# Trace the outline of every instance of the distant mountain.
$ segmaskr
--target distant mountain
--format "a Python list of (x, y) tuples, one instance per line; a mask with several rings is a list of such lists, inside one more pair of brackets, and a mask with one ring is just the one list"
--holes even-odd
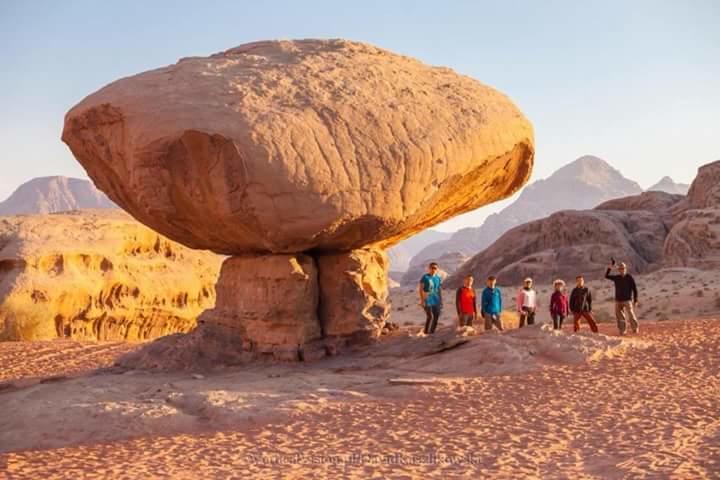
[(405, 272), (409, 266), (410, 259), (428, 245), (432, 243), (448, 239), (453, 234), (449, 232), (442, 232), (430, 229), (421, 232), (399, 243), (388, 250), (388, 254), (390, 259), (390, 270), (397, 272)]
[(22, 214), (43, 214), (82, 209), (117, 208), (115, 204), (111, 201), (89, 181), (81, 179), (57, 176), (35, 178), (21, 185), (4, 201), (0, 203), (0, 216), (6, 216)]
[(579, 158), (556, 171), (548, 178), (536, 181), (524, 188), (517, 200), (499, 212), (489, 216), (481, 226), (459, 230), (448, 239), (428, 245), (410, 260), (410, 267), (438, 258), (449, 252), (458, 252), (471, 256), (485, 249), (511, 228), (536, 219), (542, 218), (561, 210), (572, 209), (579, 210), (590, 209), (607, 200), (641, 193), (642, 189), (637, 183), (626, 178), (617, 170), (600, 158), (588, 155)]
[(660, 191), (672, 194), (686, 195), (688, 191), (690, 186), (688, 184), (676, 183), (671, 177), (665, 176), (658, 182), (654, 185), (648, 188), (647, 191)]

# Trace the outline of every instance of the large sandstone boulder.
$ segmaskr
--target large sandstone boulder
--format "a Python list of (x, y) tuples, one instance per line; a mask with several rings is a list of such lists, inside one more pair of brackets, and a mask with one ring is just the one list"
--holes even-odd
[(590, 277), (602, 275), (611, 256), (628, 263), (633, 272), (646, 272), (662, 266), (664, 241), (672, 221), (671, 209), (684, 197), (661, 192), (647, 192), (638, 196), (614, 200), (601, 205), (592, 210), (558, 212), (546, 218), (527, 223), (511, 230), (502, 236), (492, 245), (463, 264), (446, 282), (450, 286), (458, 286), (465, 275), (474, 275), (479, 281), (490, 275), (496, 275), (501, 284), (519, 284), (525, 276), (531, 276), (538, 282), (548, 283), (557, 278), (573, 279), (578, 273)]
[(32, 340), (65, 337), (86, 340), (145, 340), (176, 332), (186, 332), (195, 327), (198, 314), (215, 304), (215, 283), (222, 258), (210, 252), (191, 250), (165, 238), (137, 222), (121, 211), (97, 210), (48, 215), (0, 217), (0, 340)]
[(208, 57), (183, 58), (176, 64), (121, 79), (88, 96), (67, 113), (62, 137), (99, 188), (137, 219), (161, 233), (188, 246), (229, 254), (249, 252), (295, 253), (309, 250), (346, 251), (370, 245), (385, 247), (448, 218), (511, 195), (528, 179), (533, 161), (533, 132), (530, 123), (504, 94), (446, 68), (435, 67), (368, 45), (340, 40), (252, 42)]

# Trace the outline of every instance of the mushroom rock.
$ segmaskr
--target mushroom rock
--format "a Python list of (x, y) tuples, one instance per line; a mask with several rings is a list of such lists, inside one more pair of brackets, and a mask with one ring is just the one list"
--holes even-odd
[[(82, 100), (67, 113), (62, 138), (97, 186), (138, 220), (183, 245), (229, 255), (311, 255), (317, 260), (320, 299), (325, 287), (366, 293), (349, 301), (373, 326), (382, 316), (383, 293), (361, 289), (347, 270), (363, 276), (387, 264), (363, 249), (384, 249), (417, 232), (449, 218), (511, 195), (527, 181), (533, 164), (534, 147), (532, 125), (505, 95), (468, 77), (365, 44), (340, 40), (299, 40), (249, 43), (208, 57), (183, 58), (175, 64), (115, 81)], [(217, 287), (235, 282), (250, 290), (256, 271), (242, 273), (229, 268)], [(325, 327), (345, 332), (354, 321), (327, 319), (327, 315), (351, 307), (325, 306), (320, 302)], [(323, 264), (334, 270), (342, 262), (348, 265), (334, 285), (323, 272)], [(254, 336), (252, 328), (238, 327), (234, 331)], [(251, 321), (247, 316), (234, 316), (239, 324)], [(359, 330), (373, 332), (377, 327), (363, 324)], [(224, 300), (217, 300), (227, 319)], [(259, 273), (258, 283), (269, 282)]]

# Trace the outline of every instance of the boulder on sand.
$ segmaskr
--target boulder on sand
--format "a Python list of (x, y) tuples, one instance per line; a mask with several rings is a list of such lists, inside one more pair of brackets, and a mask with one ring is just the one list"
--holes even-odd
[[(293, 328), (305, 326), (305, 317), (319, 316), (328, 336), (336, 331), (348, 336), (374, 336), (386, 318), (385, 305), (387, 262), (369, 249), (382, 249), (449, 218), (511, 195), (525, 183), (532, 169), (534, 148), (532, 125), (506, 96), (466, 76), (365, 44), (340, 40), (263, 41), (244, 45), (204, 58), (184, 58), (176, 64), (118, 80), (87, 97), (67, 113), (62, 137), (98, 187), (140, 221), (185, 245), (231, 255), (263, 254), (312, 256), (319, 267), (320, 312), (308, 301)], [(241, 286), (250, 290), (266, 288), (268, 279), (248, 271)], [(263, 320), (233, 315), (223, 312), (240, 323), (275, 322), (270, 311), (254, 313), (269, 316)], [(247, 326), (231, 330), (251, 341), (255, 335)], [(336, 294), (349, 295), (334, 305), (322, 303)]]

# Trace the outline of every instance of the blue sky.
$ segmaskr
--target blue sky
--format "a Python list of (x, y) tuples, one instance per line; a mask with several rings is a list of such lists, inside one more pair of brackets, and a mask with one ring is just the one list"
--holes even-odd
[[(87, 94), (118, 78), (175, 62), (179, 57), (209, 54), (250, 41), (277, 38), (336, 37), (365, 41), (438, 65), (446, 65), (508, 93), (532, 121), (536, 131), (536, 167), (532, 178), (541, 178), (583, 154), (599, 155), (646, 188), (665, 174), (689, 183), (699, 166), (720, 157), (720, 0), (672, 1), (530, 1), (320, 1), (286, 2), (152, 1), (0, 1), (0, 145), (0, 200), (8, 196), (16, 186), (34, 176), (55, 175), (86, 176), (60, 139), (64, 113)], [(448, 229), (479, 224), (486, 214), (499, 208), (503, 203), (451, 220), (442, 227)]]

